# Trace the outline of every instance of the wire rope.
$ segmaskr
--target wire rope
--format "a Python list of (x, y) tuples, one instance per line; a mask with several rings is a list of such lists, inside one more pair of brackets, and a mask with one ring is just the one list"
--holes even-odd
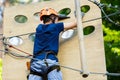
[[(95, 1), (97, 0), (92, 1), (94, 0), (87, 0), (97, 5), (100, 9), (104, 15), (106, 19), (107, 17), (108, 21), (116, 25), (116, 26), (120, 26), (120, 24), (113, 21), (105, 12), (103, 8), (103, 7), (107, 6), (104, 4), (100, 4), (102, 3)], [(119, 11), (120, 13), (120, 10)]]
[[(24, 59), (28, 58), (26, 59), (40, 60), (35, 58), (34, 58), (31, 56), (30, 55), (26, 56), (21, 55), (16, 53), (11, 52), (7, 50), (0, 50), (2, 52), (9, 53), (13, 56), (18, 57)], [(103, 75), (112, 76), (120, 76), (120, 73), (113, 73), (105, 72), (107, 73), (97, 72), (89, 72), (89, 74)], [(83, 71), (81, 70), (70, 67), (65, 66), (61, 65), (59, 65), (63, 68), (64, 68), (78, 72), (79, 72), (81, 75)]]

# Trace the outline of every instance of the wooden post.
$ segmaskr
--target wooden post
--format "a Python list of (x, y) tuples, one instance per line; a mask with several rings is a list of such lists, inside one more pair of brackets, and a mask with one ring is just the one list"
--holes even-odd
[(82, 22), (81, 17), (82, 19), (81, 15), (81, 11), (80, 7), (79, 0), (75, 0), (75, 5), (76, 13), (77, 23), (77, 27), (79, 42), (80, 49), (81, 63), (82, 73), (83, 75), (81, 76), (85, 77), (83, 78), (88, 77), (87, 66), (86, 60), (85, 55), (86, 57), (85, 52), (84, 42), (84, 38), (83, 29)]

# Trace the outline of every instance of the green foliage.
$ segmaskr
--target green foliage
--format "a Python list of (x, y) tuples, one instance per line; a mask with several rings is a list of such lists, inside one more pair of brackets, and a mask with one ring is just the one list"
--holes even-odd
[(120, 5), (120, 0), (100, 0), (102, 4), (103, 3), (115, 5)]
[(104, 40), (109, 42), (113, 41), (116, 42), (120, 42), (120, 31), (112, 30), (109, 28), (105, 28), (107, 27), (103, 26), (104, 34), (107, 34), (104, 36)]
[[(103, 25), (104, 40), (105, 52), (106, 57), (107, 71), (111, 73), (120, 73), (120, 62), (119, 64), (120, 60), (120, 26), (118, 26), (110, 22), (106, 19), (102, 19)], [(109, 14), (114, 13), (120, 10), (119, 6), (120, 4), (120, 0), (101, 0), (101, 2), (107, 4), (105, 5), (109, 5), (106, 7), (102, 8), (105, 10), (106, 14)], [(120, 24), (120, 16), (119, 14), (117, 15), (111, 16), (110, 18), (115, 22)], [(120, 76), (108, 76), (108, 80), (120, 80)], [(108, 6), (111, 5), (112, 5), (113, 8), (109, 7)], [(102, 16), (104, 16), (103, 14)]]
[(88, 26), (83, 29), (84, 35), (87, 35), (91, 33), (95, 30), (95, 27), (93, 26)]
[[(120, 62), (119, 64), (120, 60), (120, 56), (118, 54), (111, 51), (112, 49), (112, 42), (105, 42), (105, 49), (106, 57), (107, 71), (111, 73), (120, 73)], [(116, 77), (117, 76), (108, 76), (108, 80), (120, 80), (120, 76)]]
[(27, 17), (23, 15), (16, 15), (18, 16), (14, 16), (16, 17), (14, 18), (16, 22), (21, 23), (25, 23), (27, 21)]
[(85, 5), (81, 7), (81, 11), (85, 13), (89, 11), (90, 10), (90, 6), (86, 5)]
[[(120, 67), (119, 69), (120, 66), (120, 62), (119, 64), (120, 60), (120, 40), (119, 35), (120, 37), (120, 31), (112, 30), (109, 28), (105, 28), (107, 27), (103, 26), (104, 36), (105, 49), (106, 57), (107, 71), (113, 73), (120, 73)], [(108, 80), (120, 80), (120, 76), (118, 77), (108, 76)]]
[(66, 16), (71, 13), (71, 9), (69, 8), (65, 8), (61, 10), (58, 12), (58, 13)]
[[(120, 8), (119, 4), (120, 6), (120, 0), (113, 0), (115, 1), (111, 0), (101, 0), (101, 3), (105, 4), (106, 6), (102, 8), (104, 9), (106, 14), (108, 15), (116, 12), (119, 12)], [(116, 23), (119, 24), (119, 26), (118, 26), (114, 24), (109, 21), (107, 20), (109, 19), (104, 18), (103, 20), (103, 24), (107, 27), (109, 27), (111, 29), (118, 30), (116, 31), (120, 30), (120, 16), (119, 14), (116, 15), (108, 17)], [(102, 16), (104, 16), (103, 14)]]

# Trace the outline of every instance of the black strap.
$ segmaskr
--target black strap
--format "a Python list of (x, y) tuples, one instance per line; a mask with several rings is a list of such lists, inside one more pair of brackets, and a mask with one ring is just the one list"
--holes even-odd
[(30, 74), (37, 75), (37, 76), (41, 76), (43, 80), (49, 80), (47, 78), (47, 74), (44, 73), (44, 74), (37, 72), (30, 70)]
[(60, 71), (60, 66), (59, 65), (55, 65), (50, 67), (49, 68), (47, 71), (47, 73), (41, 73), (30, 70), (30, 74), (32, 74), (36, 75), (41, 76), (43, 80), (48, 80), (47, 77), (48, 73), (56, 69), (58, 70), (56, 71)]
[(56, 71), (60, 71), (60, 66), (59, 65), (55, 65), (53, 66), (52, 66), (48, 69), (47, 74), (52, 71), (56, 69), (58, 70)]

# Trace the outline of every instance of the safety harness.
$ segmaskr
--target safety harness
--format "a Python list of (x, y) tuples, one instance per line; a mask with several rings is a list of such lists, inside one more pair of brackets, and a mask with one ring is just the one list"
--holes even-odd
[[(42, 73), (37, 72), (30, 69), (30, 74), (35, 74), (33, 75), (41, 76), (43, 80), (48, 80), (47, 76), (49, 72), (53, 71), (53, 70), (57, 69), (57, 71), (60, 71), (60, 66), (58, 65), (54, 65), (49, 67), (46, 59), (48, 58), (46, 57), (50, 54), (54, 54), (55, 55), (57, 54), (53, 51), (39, 51), (34, 57), (42, 53), (45, 53), (46, 55), (44, 61), (44, 62), (48, 68), (46, 72)], [(28, 74), (28, 76), (29, 76), (29, 75)]]
[(42, 80), (48, 80), (47, 76), (49, 72), (53, 71), (53, 70), (57, 69), (57, 71), (60, 71), (60, 66), (56, 65), (49, 67), (49, 69), (45, 72), (47, 73), (41, 73), (30, 70), (30, 74), (34, 74), (35, 75), (43, 77), (42, 78)]

